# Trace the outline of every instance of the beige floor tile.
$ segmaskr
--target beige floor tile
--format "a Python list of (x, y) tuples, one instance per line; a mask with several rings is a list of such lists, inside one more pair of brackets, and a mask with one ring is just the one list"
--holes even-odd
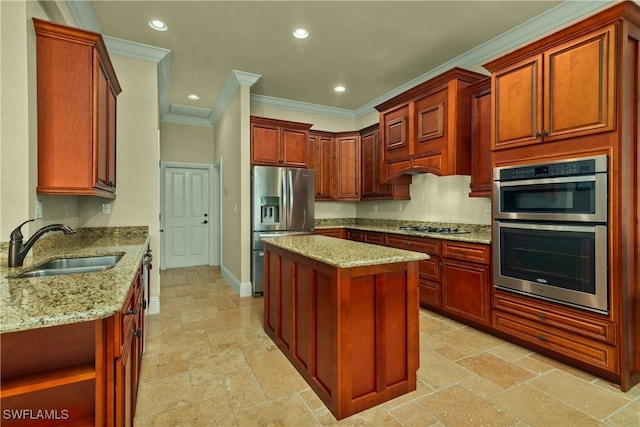
[(445, 358), (434, 352), (421, 353), (421, 359), (420, 368), (417, 373), (418, 379), (427, 385), (437, 390), (447, 387), (465, 380), (475, 375), (474, 373)]
[(242, 353), (238, 348), (225, 348), (223, 349), (217, 349), (211, 353), (201, 356), (193, 357), (189, 359), (191, 379), (193, 384), (204, 382), (223, 377), (242, 374), (250, 374), (250, 371)]
[(191, 391), (191, 384), (188, 373), (161, 378), (151, 381), (146, 381), (139, 384), (136, 415), (143, 419), (147, 418), (151, 418), (160, 411), (164, 411), (188, 405), (193, 402), (193, 397)]
[(605, 420), (606, 426), (617, 427), (637, 427), (640, 423), (640, 400), (635, 400), (635, 401), (625, 406), (609, 417)]
[[(622, 406), (629, 403), (629, 399), (620, 395), (604, 389), (596, 385), (584, 381), (563, 371), (554, 370), (528, 382), (528, 385), (546, 393), (594, 417), (601, 420), (609, 416)], [(640, 417), (637, 424), (640, 425)]]
[(532, 351), (511, 343), (504, 343), (496, 347), (489, 349), (488, 352), (496, 356), (501, 358), (512, 362), (533, 354)]
[(505, 360), (488, 353), (482, 353), (457, 361), (459, 365), (469, 370), (504, 389), (507, 389), (534, 377), (534, 374), (520, 367)]
[(416, 403), (412, 401), (389, 410), (392, 416), (394, 416), (404, 427), (409, 427), (437, 426), (440, 421), (422, 407)]
[(294, 394), (278, 399), (269, 401), (250, 409), (237, 413), (239, 426), (253, 427), (258, 426), (314, 426), (318, 425), (312, 413), (298, 394)]
[(312, 411), (322, 408), (325, 406), (323, 402), (313, 390), (309, 388), (310, 389), (304, 390), (299, 393), (301, 397)]
[(260, 386), (269, 400), (278, 399), (284, 396), (307, 389), (309, 386), (293, 366), (280, 351), (273, 351), (260, 354), (254, 355), (247, 360)]
[(462, 328), (447, 333), (443, 333), (441, 338), (451, 347), (468, 356), (482, 351), (486, 351), (503, 344), (505, 342), (498, 338), (471, 328)]
[(416, 402), (436, 417), (446, 426), (513, 426), (517, 424), (517, 420), (500, 409), (493, 404), (479, 397), (473, 393), (459, 386), (453, 386), (439, 392), (417, 399)]
[(494, 397), (504, 392), (503, 388), (490, 381), (483, 377), (477, 376), (479, 377), (473, 377), (458, 384), (459, 385), (469, 391), (484, 399), (489, 399)]
[(231, 405), (235, 413), (240, 412), (249, 408), (263, 403), (267, 401), (265, 396), (257, 382), (254, 375), (250, 373), (250, 374), (230, 376), (226, 378), (227, 389), (229, 390), (229, 395), (231, 399)]
[(594, 418), (546, 394), (527, 385), (520, 385), (492, 399), (491, 401), (506, 412), (519, 419), (525, 424), (531, 426), (535, 426), (580, 427), (600, 426), (604, 425)]
[(192, 392), (194, 401), (206, 400), (216, 398), (229, 398), (229, 393), (225, 376), (218, 378), (214, 378), (207, 381), (196, 384), (192, 384)]
[(186, 360), (179, 360), (177, 361), (173, 361), (161, 364), (157, 366), (158, 376), (160, 378), (179, 374), (183, 373), (187, 373), (189, 369)]
[(163, 412), (152, 419), (152, 425), (160, 427), (202, 427), (209, 426), (213, 427), (232, 426), (240, 425), (232, 409), (228, 398), (216, 398), (197, 402), (190, 405)]

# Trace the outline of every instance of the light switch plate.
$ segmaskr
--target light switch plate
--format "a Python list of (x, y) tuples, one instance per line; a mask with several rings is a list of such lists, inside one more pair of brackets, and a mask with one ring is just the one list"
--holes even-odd
[(36, 199), (35, 204), (34, 217), (35, 219), (39, 219), (43, 218), (43, 205), (41, 201)]
[(102, 206), (102, 214), (104, 214), (106, 215), (111, 213), (111, 204), (109, 203), (103, 203)]

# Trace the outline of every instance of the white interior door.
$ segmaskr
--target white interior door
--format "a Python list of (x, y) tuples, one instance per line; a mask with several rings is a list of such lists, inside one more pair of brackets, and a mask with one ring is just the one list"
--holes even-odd
[(167, 167), (165, 171), (164, 199), (165, 203), (164, 209), (165, 259), (167, 268), (176, 268), (203, 265), (209, 265), (209, 229), (211, 225), (209, 182), (209, 170), (174, 167)]

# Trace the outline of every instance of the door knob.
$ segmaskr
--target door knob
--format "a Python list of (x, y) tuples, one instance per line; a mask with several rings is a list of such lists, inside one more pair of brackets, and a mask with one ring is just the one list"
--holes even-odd
[(201, 223), (203, 224), (207, 224), (208, 222), (209, 221), (205, 220)]

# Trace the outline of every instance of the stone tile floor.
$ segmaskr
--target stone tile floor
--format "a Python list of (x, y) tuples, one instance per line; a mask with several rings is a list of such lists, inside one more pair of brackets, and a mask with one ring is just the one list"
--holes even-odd
[(200, 267), (162, 271), (161, 276), (161, 313), (147, 317), (146, 351), (143, 359), (135, 426), (317, 426), (324, 425), (414, 426), (640, 426), (640, 385), (623, 394), (608, 382), (424, 309), (420, 313), (421, 367), (418, 372), (418, 389), (413, 392), (338, 422), (262, 330), (262, 298), (239, 298), (215, 268)]

